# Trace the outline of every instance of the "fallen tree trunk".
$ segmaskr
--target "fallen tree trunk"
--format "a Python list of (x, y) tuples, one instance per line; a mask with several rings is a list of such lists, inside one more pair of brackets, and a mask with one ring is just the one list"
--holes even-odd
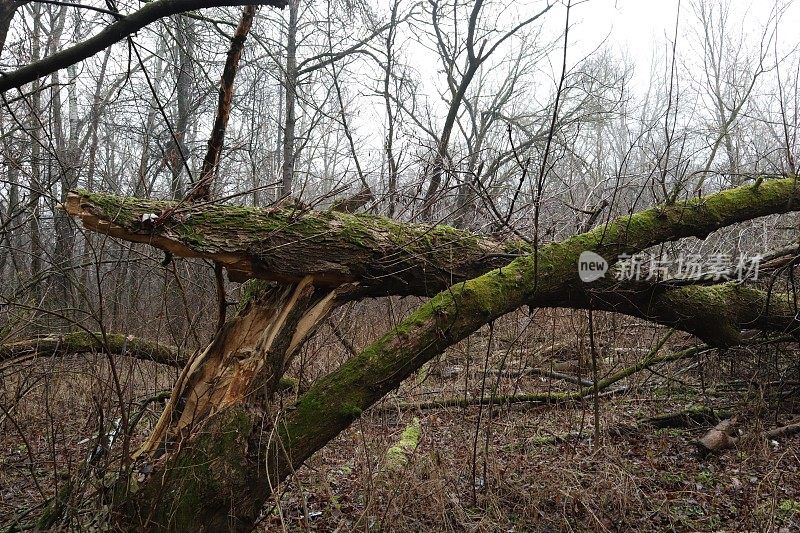
[[(248, 309), (224, 326), (208, 349), (188, 365), (153, 436), (139, 453), (138, 475), (117, 485), (117, 511), (124, 526), (185, 530), (250, 529), (273, 488), (383, 396), (423, 364), (480, 327), (521, 306), (559, 305), (617, 310), (663, 323), (674, 322), (723, 347), (740, 342), (739, 331), (743, 326), (797, 330), (798, 321), (769, 305), (760, 314), (751, 307), (764, 295), (727, 286), (659, 288), (657, 307), (628, 303), (630, 294), (617, 297), (613, 289), (580, 282), (576, 263), (581, 252), (591, 250), (604, 256), (612, 266), (621, 253), (631, 254), (660, 243), (691, 236), (702, 237), (719, 228), (756, 217), (800, 209), (795, 181), (787, 178), (729, 190), (705, 198), (644, 210), (559, 243), (548, 244), (532, 253), (519, 243), (501, 244), (443, 227), (407, 226), (377, 217), (307, 210), (298, 205), (265, 210), (210, 206), (175, 209), (162, 225), (148, 227), (147, 221), (173, 204), (72, 192), (65, 207), (91, 229), (136, 242), (146, 242), (181, 256), (210, 258), (228, 267), (235, 280), (254, 277), (282, 282), (258, 297)], [(314, 384), (289, 409), (279, 410), (270, 401), (270, 389), (296, 348), (335, 305), (350, 298), (383, 294), (428, 294), (442, 290), (372, 345)], [(508, 264), (476, 277), (472, 276), (507, 260), (510, 254), (524, 254)], [(344, 283), (357, 282), (361, 291), (339, 290)], [(702, 318), (719, 324), (702, 330)]]
[[(126, 198), (82, 192), (69, 194), (65, 208), (90, 229), (135, 242), (146, 242), (178, 256), (211, 258), (228, 268), (230, 278), (239, 281), (255, 278), (294, 284), (308, 275), (316, 287), (333, 287), (356, 281), (360, 290), (348, 292), (347, 299), (386, 295), (430, 295), (495, 268), (502, 268), (514, 255), (536, 264), (536, 277), (559, 276), (548, 283), (539, 283), (524, 303), (531, 307), (589, 308), (624, 313), (696, 334), (704, 341), (721, 347), (739, 344), (742, 327), (781, 331), (796, 330), (793, 298), (735, 284), (671, 286), (642, 282), (621, 282), (605, 279), (583, 284), (578, 277), (578, 254), (589, 249), (602, 255), (613, 266), (620, 254), (632, 254), (657, 244), (686, 237), (704, 237), (716, 229), (760, 216), (795, 210), (800, 199), (792, 178), (729, 190), (701, 199), (645, 210), (558, 243), (543, 246), (532, 262), (528, 244), (517, 240), (503, 243), (447, 227), (405, 224), (374, 216), (309, 210), (297, 205), (260, 209), (218, 206), (185, 206), (176, 209), (176, 203)], [(154, 214), (167, 211), (174, 213), (162, 226), (153, 227), (145, 222)]]
[(720, 412), (703, 405), (694, 405), (681, 411), (664, 413), (643, 419), (638, 421), (639, 424), (648, 425), (659, 429), (672, 428), (684, 428), (699, 424), (711, 422), (719, 422), (721, 418), (726, 418), (731, 415), (726, 411)]
[(0, 344), (0, 363), (8, 364), (22, 362), (34, 357), (61, 357), (68, 355), (87, 353), (104, 353), (125, 356), (171, 366), (183, 367), (189, 359), (186, 354), (174, 347), (165, 345), (152, 341), (127, 335), (97, 332), (77, 332), (60, 335), (42, 336), (15, 342)]
[[(430, 296), (450, 286), (507, 265), (513, 257), (530, 255), (533, 249), (523, 241), (499, 241), (441, 225), (408, 224), (377, 216), (315, 210), (296, 204), (263, 209), (208, 204), (179, 206), (174, 202), (149, 200), (78, 191), (69, 193), (64, 206), (67, 212), (81, 220), (85, 228), (129, 241), (149, 244), (180, 257), (200, 257), (221, 262), (234, 282), (254, 278), (293, 284), (310, 275), (315, 286), (333, 287), (358, 281), (364, 291), (359, 296), (413, 295)], [(543, 246), (541, 252), (556, 264), (541, 263), (543, 275), (569, 258), (568, 284), (581, 286), (576, 266), (579, 252), (591, 249), (613, 263), (621, 253), (635, 253), (650, 246), (687, 237), (703, 238), (721, 228), (763, 216), (798, 210), (799, 194), (792, 177), (724, 191), (707, 197), (654, 208), (626, 216), (562, 242)], [(152, 216), (171, 211), (172, 215), (155, 227), (151, 222)]]
[(788, 437), (796, 434), (800, 432), (800, 418), (796, 418), (794, 421), (786, 425), (775, 428), (764, 433), (766, 438), (772, 439)]
[(727, 282), (714, 285), (690, 285), (675, 287), (643, 282), (620, 282), (603, 280), (596, 286), (586, 290), (572, 286), (566, 288), (556, 299), (541, 303), (565, 308), (588, 308), (626, 314), (691, 333), (711, 345), (722, 348), (738, 345), (743, 341), (742, 330), (751, 329), (796, 335), (800, 326), (796, 315), (795, 300), (792, 294), (771, 292), (733, 282)]
[[(85, 228), (129, 241), (149, 244), (180, 257), (199, 257), (217, 261), (227, 268), (230, 280), (239, 281), (254, 278), (290, 284), (312, 275), (314, 286), (334, 288), (345, 283), (358, 282), (362, 288), (361, 296), (412, 295), (429, 296), (457, 282), (461, 282), (505, 265), (516, 256), (531, 252), (528, 247), (519, 243), (503, 243), (449, 227), (402, 223), (381, 217), (332, 211), (317, 211), (293, 204), (264, 209), (213, 205), (178, 205), (174, 202), (146, 200), (80, 191), (70, 193), (65, 203), (66, 212), (80, 219)], [(149, 215), (158, 215), (173, 212), (158, 228), (148, 223)]]

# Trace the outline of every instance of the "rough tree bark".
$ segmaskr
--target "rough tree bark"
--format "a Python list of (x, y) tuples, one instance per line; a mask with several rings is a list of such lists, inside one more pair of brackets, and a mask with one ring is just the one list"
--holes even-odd
[[(191, 358), (153, 435), (137, 454), (136, 473), (116, 486), (118, 519), (128, 527), (192, 530), (251, 529), (271, 489), (425, 362), (489, 322), (522, 306), (588, 306), (622, 312), (693, 331), (713, 345), (728, 346), (738, 342), (740, 329), (755, 327), (795, 332), (799, 324), (784, 297), (730, 284), (673, 288), (650, 285), (624, 292), (608, 283), (584, 284), (578, 279), (577, 262), (581, 252), (592, 249), (613, 264), (621, 253), (633, 254), (656, 244), (691, 236), (702, 238), (722, 227), (766, 215), (800, 210), (800, 195), (793, 179), (769, 180), (685, 202), (644, 210), (558, 243), (541, 246), (535, 253), (518, 243), (501, 243), (442, 226), (404, 225), (377, 217), (308, 210), (297, 204), (266, 210), (225, 207), (193, 206), (177, 209), (166, 223), (155, 228), (141, 221), (175, 204), (84, 193), (72, 193), (66, 201), (67, 212), (80, 218), (86, 228), (136, 242), (146, 242), (180, 256), (209, 258), (226, 266), (234, 279), (259, 278), (276, 282), (257, 289), (245, 309), (222, 329), (207, 350)], [(339, 302), (367, 295), (398, 294), (429, 294), (441, 291), (390, 332), (315, 384), (288, 409), (277, 409), (273, 396), (275, 385), (299, 345)]]

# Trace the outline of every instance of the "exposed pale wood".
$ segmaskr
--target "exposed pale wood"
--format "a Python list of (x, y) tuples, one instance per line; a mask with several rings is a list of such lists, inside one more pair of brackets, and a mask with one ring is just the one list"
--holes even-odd
[(738, 439), (733, 435), (739, 423), (739, 419), (736, 415), (720, 422), (697, 441), (697, 444), (700, 449), (707, 452), (719, 452), (734, 446)]
[(258, 292), (237, 316), (227, 322), (207, 348), (193, 356), (185, 367), (174, 388), (169, 401), (156, 426), (136, 455), (159, 453), (177, 440), (187, 438), (195, 427), (201, 427), (203, 421), (229, 406), (245, 401), (254, 404), (267, 403), (278, 389), (285, 370), (302, 342), (310, 336), (335, 306), (336, 291), (315, 289), (309, 276), (296, 285), (267, 287)]

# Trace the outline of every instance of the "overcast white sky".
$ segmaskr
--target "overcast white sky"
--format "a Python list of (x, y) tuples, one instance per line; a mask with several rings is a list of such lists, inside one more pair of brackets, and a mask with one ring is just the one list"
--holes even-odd
[[(678, 37), (677, 61), (681, 67), (695, 73), (701, 66), (700, 26), (695, 11), (695, 5), (704, 1), (717, 10), (726, 5), (730, 12), (728, 23), (733, 41), (738, 41), (740, 34), (744, 36), (744, 52), (757, 52), (763, 31), (777, 5), (784, 9), (778, 31), (779, 49), (786, 51), (797, 46), (800, 36), (797, 31), (797, 23), (800, 19), (800, 1), (784, 0), (573, 0), (569, 40), (568, 63), (570, 67), (600, 48), (605, 48), (635, 67), (631, 89), (640, 96), (646, 91), (654, 68), (657, 76), (664, 80), (666, 68), (665, 58), (671, 57), (671, 48), (676, 29), (676, 17), (679, 13), (677, 33)], [(420, 74), (422, 88), (431, 98), (436, 107), (437, 90), (442, 90), (441, 64), (431, 50), (420, 48), (412, 42), (407, 50), (414, 66)], [(555, 37), (563, 32), (566, 1), (554, 7), (541, 24), (547, 36)], [(507, 29), (512, 23), (508, 18), (508, 12), (514, 11), (514, 21), (529, 16), (543, 6), (542, 2), (532, 3), (524, 1), (510, 4), (506, 14)], [(552, 53), (550, 68), (543, 64), (541, 69), (556, 78), (560, 72), (561, 48), (560, 43)], [(685, 82), (686, 70), (682, 70), (680, 75)]]
[[(676, 18), (680, 6), (680, 16), (678, 21), (679, 55), (691, 53), (691, 34), (699, 29), (694, 12), (693, 2), (689, 0), (588, 0), (575, 7), (573, 17), (577, 24), (574, 33), (575, 43), (579, 49), (591, 49), (608, 36), (608, 41), (615, 51), (630, 57), (636, 66), (638, 74), (648, 73), (654, 57), (663, 57), (666, 48), (675, 35)], [(760, 33), (776, 6), (784, 7), (778, 34), (780, 48), (785, 49), (798, 43), (797, 24), (800, 20), (800, 2), (794, 1), (759, 0), (706, 0), (709, 5), (730, 7), (730, 22), (733, 27), (746, 33), (745, 39), (757, 46), (760, 39)]]

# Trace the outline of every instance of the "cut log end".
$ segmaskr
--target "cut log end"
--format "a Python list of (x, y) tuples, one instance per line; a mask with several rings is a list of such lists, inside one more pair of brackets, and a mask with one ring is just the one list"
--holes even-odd
[(695, 442), (698, 448), (702, 453), (718, 453), (735, 446), (738, 439), (733, 435), (739, 423), (739, 418), (735, 416), (722, 421)]

